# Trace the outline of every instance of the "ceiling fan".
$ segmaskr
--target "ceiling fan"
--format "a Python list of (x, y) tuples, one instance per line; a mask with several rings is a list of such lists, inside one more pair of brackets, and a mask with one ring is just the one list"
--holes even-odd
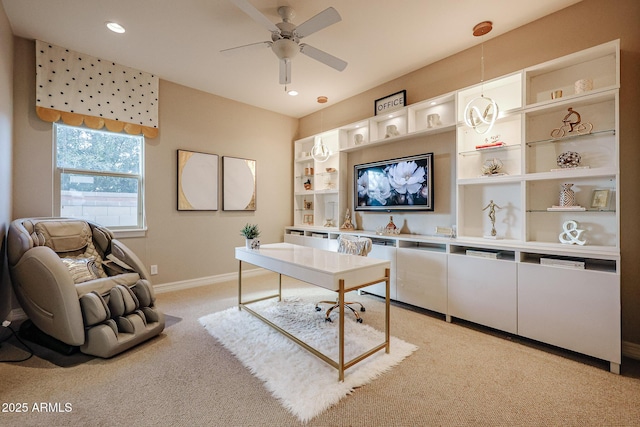
[(339, 71), (343, 71), (347, 67), (347, 62), (316, 48), (304, 43), (299, 43), (301, 39), (340, 21), (342, 16), (332, 7), (328, 8), (297, 26), (290, 21), (295, 17), (295, 12), (291, 7), (285, 6), (278, 7), (278, 14), (282, 17), (282, 22), (274, 24), (246, 0), (229, 0), (236, 6), (271, 32), (271, 41), (265, 41), (222, 50), (221, 53), (225, 54), (233, 51), (242, 50), (259, 49), (269, 46), (278, 58), (280, 63), (279, 74), (279, 83), (285, 85), (291, 83), (291, 60), (299, 52), (312, 58)]

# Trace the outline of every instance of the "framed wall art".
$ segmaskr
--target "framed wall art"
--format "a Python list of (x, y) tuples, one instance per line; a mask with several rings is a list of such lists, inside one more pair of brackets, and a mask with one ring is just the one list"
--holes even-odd
[(222, 157), (223, 179), (223, 210), (228, 211), (256, 211), (257, 182), (256, 175), (256, 161), (254, 160), (224, 156)]
[(178, 186), (178, 196), (177, 207), (179, 211), (191, 211), (208, 210), (213, 211), (218, 210), (218, 196), (219, 156), (215, 154), (210, 154), (184, 150), (178, 150), (177, 154)]

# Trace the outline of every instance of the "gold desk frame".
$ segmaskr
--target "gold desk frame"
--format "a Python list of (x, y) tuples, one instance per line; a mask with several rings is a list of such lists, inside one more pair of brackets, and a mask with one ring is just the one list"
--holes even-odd
[(280, 301), (282, 300), (282, 274), (278, 274), (278, 293), (271, 295), (247, 301), (242, 301), (242, 265), (243, 261), (239, 259), (238, 274), (238, 308), (251, 314), (328, 364), (338, 370), (338, 381), (344, 381), (344, 371), (361, 361), (383, 349), (388, 354), (390, 350), (390, 269), (386, 268), (384, 277), (373, 281), (346, 288), (344, 280), (339, 279), (338, 302), (339, 306), (343, 308), (345, 300), (344, 297), (345, 293), (362, 288), (385, 281), (385, 340), (380, 344), (352, 359), (345, 362), (344, 347), (344, 327), (345, 313), (343, 309), (339, 310), (339, 360), (337, 362), (321, 352), (293, 335), (250, 308), (246, 305), (253, 303), (269, 299), (276, 298)]

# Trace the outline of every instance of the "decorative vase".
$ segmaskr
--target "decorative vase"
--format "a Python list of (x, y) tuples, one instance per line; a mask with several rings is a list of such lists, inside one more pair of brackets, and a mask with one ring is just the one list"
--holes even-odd
[(254, 239), (247, 239), (245, 240), (246, 246), (247, 249), (252, 249), (252, 246)]
[(571, 187), (575, 184), (570, 183), (562, 184), (559, 197), (559, 205), (563, 207), (569, 207), (575, 205), (575, 194)]

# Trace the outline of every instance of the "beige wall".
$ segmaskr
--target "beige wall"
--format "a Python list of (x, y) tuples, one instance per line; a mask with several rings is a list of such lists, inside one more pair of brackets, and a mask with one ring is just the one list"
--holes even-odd
[(7, 314), (10, 310), (12, 295), (10, 288), (5, 256), (5, 244), (6, 234), (11, 217), (11, 182), (12, 160), (13, 98), (13, 37), (9, 23), (2, 5), (0, 3), (0, 243), (0, 322), (7, 318)]
[[(298, 120), (161, 80), (160, 85), (159, 138), (147, 139), (145, 147), (146, 177), (146, 216), (148, 230), (145, 238), (123, 239), (141, 258), (146, 265), (158, 264), (159, 274), (153, 278), (155, 284), (169, 283), (233, 272), (237, 267), (232, 249), (245, 243), (238, 230), (247, 222), (257, 223), (263, 231), (261, 242), (282, 242), (283, 227), (292, 222), (292, 142), (297, 131)], [(16, 38), (15, 123), (13, 206), (13, 218), (52, 215), (52, 124), (41, 121), (35, 114), (35, 58), (33, 41)], [(177, 210), (177, 148), (257, 160), (257, 208), (256, 212), (186, 212)]]
[[(640, 200), (637, 196), (640, 180), (640, 46), (640, 3), (636, 0), (585, 0), (572, 6), (484, 43), (485, 75), (487, 80), (596, 45), (617, 39), (621, 40), (620, 149), (621, 180), (620, 184), (622, 273), (622, 340), (640, 345), (640, 237), (640, 229), (637, 225), (637, 216), (640, 209)], [(407, 105), (479, 83), (480, 79), (480, 44), (471, 48), (344, 101), (323, 109), (323, 125), (325, 130), (354, 122), (371, 116), (374, 100), (403, 89), (407, 89)], [(300, 138), (319, 132), (319, 112), (300, 119)], [(380, 160), (389, 154), (382, 149), (374, 149), (366, 154), (367, 160)], [(356, 162), (350, 154), (349, 168)]]

